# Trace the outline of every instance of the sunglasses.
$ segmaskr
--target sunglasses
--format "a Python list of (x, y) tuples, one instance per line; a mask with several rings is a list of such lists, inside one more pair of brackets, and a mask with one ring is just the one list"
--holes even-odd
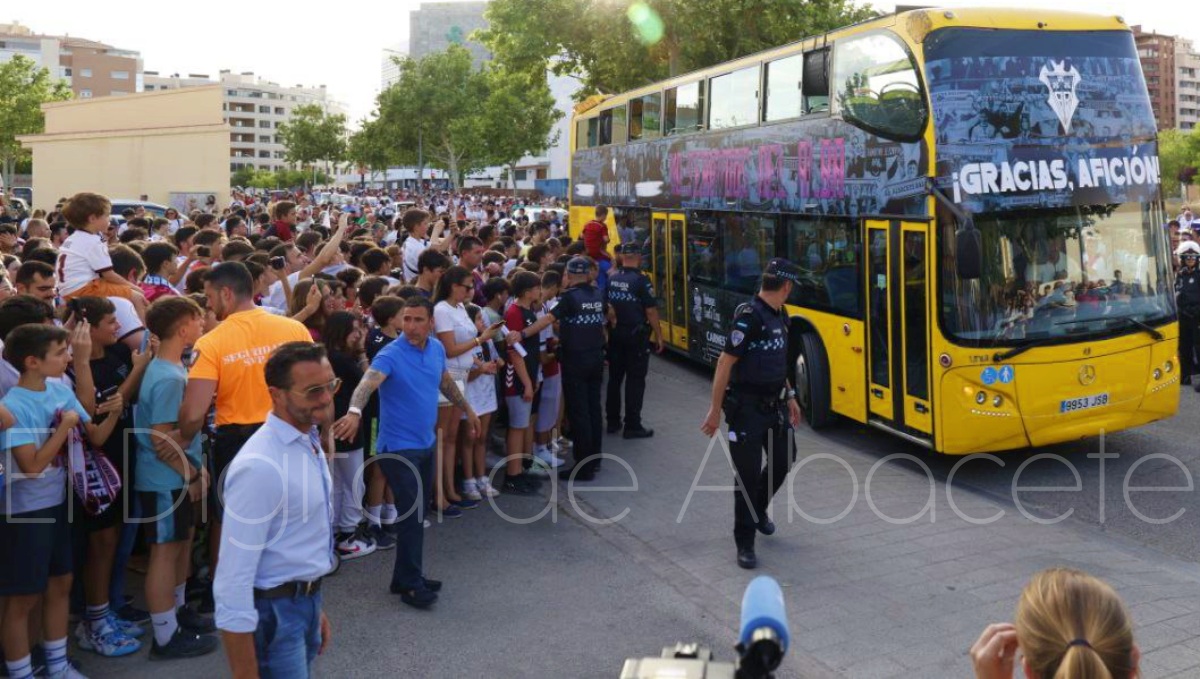
[(304, 390), (287, 390), (293, 393), (301, 395), (307, 400), (311, 402), (316, 402), (320, 400), (323, 394), (327, 393), (332, 396), (338, 392), (342, 384), (342, 380), (338, 378), (326, 384), (315, 385)]

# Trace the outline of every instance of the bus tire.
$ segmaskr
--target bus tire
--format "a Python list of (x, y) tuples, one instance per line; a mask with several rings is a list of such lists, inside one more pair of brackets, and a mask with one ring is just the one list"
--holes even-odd
[(835, 417), (830, 405), (831, 387), (829, 373), (828, 360), (819, 337), (813, 332), (804, 332), (800, 334), (798, 351), (795, 361), (795, 382), (798, 400), (805, 422), (814, 430), (824, 429), (834, 423)]

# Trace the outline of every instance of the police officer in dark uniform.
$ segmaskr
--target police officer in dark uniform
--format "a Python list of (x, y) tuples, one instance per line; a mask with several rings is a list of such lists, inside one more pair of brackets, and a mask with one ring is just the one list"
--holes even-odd
[[(758, 566), (754, 546), (756, 531), (770, 536), (776, 529), (765, 512), (789, 473), (794, 453), (792, 431), (801, 422), (801, 414), (789, 376), (787, 315), (783, 306), (799, 277), (799, 268), (786, 260), (777, 258), (770, 261), (764, 273), (759, 293), (752, 301), (738, 308), (723, 351), (716, 367), (710, 409), (701, 429), (706, 436), (712, 436), (719, 431), (719, 414), (724, 406), (729, 433), (729, 449), (735, 469), (735, 539), (738, 565), (749, 570)], [(765, 467), (762, 460), (765, 449), (767, 460)]]
[(621, 388), (624, 381), (625, 398), (624, 439), (648, 438), (653, 435), (653, 430), (643, 427), (641, 413), (652, 337), (657, 352), (661, 353), (663, 349), (656, 299), (649, 279), (640, 269), (642, 251), (640, 245), (634, 242), (627, 242), (618, 247), (618, 270), (610, 275), (605, 290), (606, 302), (615, 319), (609, 342), (609, 374), (606, 408), (609, 433), (614, 433), (622, 428), (621, 405)]
[(564, 283), (565, 291), (561, 294), (559, 302), (549, 313), (522, 331), (510, 333), (509, 340), (514, 341), (534, 336), (552, 322), (559, 322), (560, 359), (565, 407), (572, 435), (575, 467), (559, 473), (562, 478), (586, 481), (593, 479), (600, 462), (603, 421), (601, 399), (606, 338), (605, 333), (606, 312), (603, 293), (589, 282), (591, 263), (586, 257), (576, 257), (568, 261)]
[(1177, 306), (1179, 313), (1179, 352), (1181, 372), (1184, 385), (1193, 384), (1196, 391), (1200, 393), (1200, 378), (1195, 379), (1198, 367), (1195, 363), (1195, 356), (1200, 355), (1200, 267), (1200, 246), (1190, 243), (1186, 243), (1179, 248), (1180, 266), (1176, 275), (1175, 286)]

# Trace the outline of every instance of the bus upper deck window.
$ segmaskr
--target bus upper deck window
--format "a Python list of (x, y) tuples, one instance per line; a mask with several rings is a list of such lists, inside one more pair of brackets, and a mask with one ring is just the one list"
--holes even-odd
[(703, 81), (686, 84), (666, 91), (665, 133), (668, 135), (681, 134), (702, 129), (704, 117), (704, 92)]
[(801, 89), (802, 75), (802, 55), (794, 55), (765, 64), (766, 74), (766, 97), (764, 115), (764, 121), (784, 120), (801, 116), (803, 113)]
[(834, 82), (838, 106), (846, 120), (887, 138), (905, 141), (917, 140), (924, 128), (928, 112), (925, 95), (912, 56), (898, 39), (888, 33), (871, 33), (838, 43), (834, 60)]
[(661, 137), (661, 94), (654, 93), (631, 100), (629, 105), (630, 113), (630, 130), (629, 137), (631, 141), (643, 139), (656, 139)]

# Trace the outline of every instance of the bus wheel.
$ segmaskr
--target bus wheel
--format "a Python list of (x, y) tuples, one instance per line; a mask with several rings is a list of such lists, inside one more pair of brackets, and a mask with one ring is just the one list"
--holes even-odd
[(798, 401), (805, 420), (812, 429), (817, 430), (830, 426), (835, 419), (830, 406), (830, 384), (828, 362), (822, 345), (818, 336), (810, 332), (805, 332), (800, 335), (800, 344), (795, 366), (795, 380)]

